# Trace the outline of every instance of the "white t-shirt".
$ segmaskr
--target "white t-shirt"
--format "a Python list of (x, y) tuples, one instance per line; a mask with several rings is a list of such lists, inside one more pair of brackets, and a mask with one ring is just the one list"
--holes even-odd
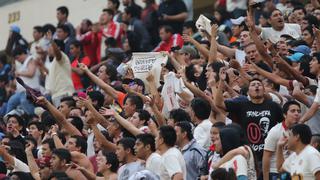
[(134, 162), (128, 163), (121, 166), (118, 170), (118, 180), (126, 180), (135, 173), (140, 171), (144, 169), (144, 166), (140, 163), (142, 162), (136, 161)]
[(152, 153), (146, 161), (146, 169), (147, 169), (153, 172), (157, 175), (160, 176), (160, 172), (161, 162), (162, 162), (161, 157), (158, 153), (154, 152), (155, 153)]
[(62, 56), (61, 60), (57, 61), (55, 57), (53, 61), (49, 70), (48, 79), (46, 86), (46, 88), (51, 94), (53, 99), (54, 98), (64, 95), (70, 95), (74, 92), (74, 88), (73, 83), (71, 77), (71, 66), (70, 61), (67, 55), (62, 52), (61, 51)]
[(210, 120), (206, 119), (207, 120), (203, 120), (194, 130), (194, 137), (197, 143), (206, 149), (208, 149), (210, 145), (211, 140), (210, 139), (210, 131), (212, 124)]
[(29, 173), (30, 171), (29, 166), (20, 160), (14, 157), (14, 161), (13, 172), (24, 172)]
[(262, 27), (262, 31), (261, 35), (264, 40), (268, 40), (268, 39), (273, 43), (275, 43), (279, 41), (281, 35), (286, 34), (291, 36), (296, 39), (300, 39), (301, 37), (301, 30), (300, 25), (296, 24), (292, 24), (286, 23), (285, 22), (284, 27), (281, 31), (277, 31), (271, 27), (263, 28)]
[(247, 176), (248, 174), (248, 167), (246, 159), (241, 155), (235, 155), (231, 160), (227, 162), (220, 166), (223, 168), (227, 169), (231, 168), (234, 169), (235, 172), (237, 177), (240, 176)]
[(178, 173), (182, 173), (184, 178), (182, 179), (186, 179), (187, 172), (186, 169), (186, 165), (182, 154), (177, 148), (173, 147), (169, 149), (161, 156), (160, 178), (162, 180), (167, 180), (172, 179), (173, 176)]
[[(277, 173), (276, 160), (276, 153), (277, 143), (287, 132), (284, 127), (282, 123), (279, 123), (271, 129), (268, 134), (265, 140), (264, 150), (270, 151), (273, 152), (271, 157), (270, 160), (270, 172), (273, 173)], [(284, 150), (283, 153), (285, 159), (289, 156), (288, 151)]]
[(315, 174), (320, 171), (320, 153), (314, 148), (310, 145), (308, 145), (297, 155), (296, 153), (292, 153), (285, 161), (282, 166), (283, 169), (291, 174), (292, 179), (315, 180)]
[(245, 63), (245, 59), (246, 55), (245, 51), (237, 49), (235, 51), (235, 58), (240, 64), (242, 67)]

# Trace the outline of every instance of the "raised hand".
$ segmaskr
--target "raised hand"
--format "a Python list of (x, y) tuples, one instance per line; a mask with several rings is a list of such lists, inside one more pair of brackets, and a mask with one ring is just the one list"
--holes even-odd
[(100, 114), (104, 116), (114, 116), (116, 113), (114, 109), (107, 109), (109, 108), (102, 107), (99, 111)]
[(211, 36), (215, 38), (217, 35), (218, 29), (218, 25), (217, 24), (213, 24), (211, 28)]
[(247, 12), (247, 16), (245, 20), (245, 22), (249, 30), (252, 31), (255, 29), (255, 25), (253, 19), (253, 18), (250, 14), (248, 10)]
[(183, 34), (182, 38), (184, 41), (185, 42), (192, 42), (194, 39), (190, 36), (187, 34)]
[(47, 106), (49, 102), (45, 97), (41, 96), (36, 99), (36, 104), (43, 106)]
[(79, 102), (80, 106), (85, 107), (87, 107), (91, 105), (92, 103), (91, 99), (87, 97), (88, 98), (79, 97)]
[(84, 64), (82, 63), (78, 63), (80, 69), (85, 72), (89, 71), (88, 67)]
[(149, 71), (147, 78), (146, 76), (146, 80), (150, 83), (150, 82), (154, 82), (155, 80), (154, 75), (150, 72)]

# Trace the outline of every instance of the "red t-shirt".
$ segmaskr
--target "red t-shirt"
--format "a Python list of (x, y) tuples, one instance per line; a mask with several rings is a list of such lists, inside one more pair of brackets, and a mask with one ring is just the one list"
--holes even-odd
[[(75, 72), (73, 70), (71, 76), (75, 90), (83, 89), (84, 88), (82, 83), (81, 81), (81, 77)], [(91, 62), (90, 58), (89, 58), (86, 56), (82, 58), (80, 62), (81, 63), (85, 64), (86, 66), (90, 66)], [(72, 63), (71, 62), (71, 67), (73, 68), (77, 68), (79, 61), (78, 59), (74, 59)]]
[(174, 47), (179, 46), (181, 49), (182, 47), (183, 46), (184, 42), (180, 34), (173, 34), (168, 41), (161, 41), (158, 45), (153, 51), (155, 52), (166, 51), (171, 52), (171, 48)]

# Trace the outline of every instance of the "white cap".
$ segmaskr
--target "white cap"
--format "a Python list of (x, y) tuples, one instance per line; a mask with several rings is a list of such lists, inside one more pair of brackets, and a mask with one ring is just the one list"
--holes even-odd
[(243, 21), (244, 23), (245, 17), (241, 16), (240, 16), (239, 18), (235, 19), (231, 19), (232, 24), (235, 25), (240, 25)]

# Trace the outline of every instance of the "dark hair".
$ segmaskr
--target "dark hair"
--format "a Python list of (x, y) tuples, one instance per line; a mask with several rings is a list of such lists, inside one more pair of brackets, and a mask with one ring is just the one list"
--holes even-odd
[(67, 7), (65, 6), (61, 6), (57, 8), (57, 11), (61, 12), (62, 14), (66, 15), (67, 18), (69, 15), (69, 11)]
[(317, 85), (309, 85), (305, 87), (305, 89), (309, 89), (313, 95), (316, 95), (317, 87), (318, 89)]
[(236, 179), (236, 174), (232, 168), (230, 168), (227, 170), (224, 168), (219, 168), (212, 171), (211, 176), (210, 174), (212, 180), (236, 180), (237, 178)]
[(12, 118), (15, 118), (20, 126), (25, 127), (25, 123), (24, 119), (20, 116), (16, 114), (12, 114), (7, 116), (7, 122), (10, 118), (14, 117)]
[(45, 128), (44, 124), (38, 121), (32, 121), (28, 123), (27, 127), (30, 127), (31, 125), (35, 125), (38, 130), (39, 131), (43, 131), (42, 138), (44, 137), (45, 133)]
[(288, 110), (289, 110), (290, 106), (295, 105), (297, 105), (300, 109), (300, 105), (297, 101), (291, 100), (292, 101), (288, 101), (284, 104), (282, 110), (283, 108), (283, 113), (286, 114), (287, 114)]
[(104, 100), (104, 95), (99, 91), (91, 91), (93, 92), (88, 92), (88, 95), (92, 101), (97, 101), (97, 108), (99, 108), (103, 106)]
[(75, 135), (71, 136), (71, 138), (75, 138), (76, 140), (76, 147), (80, 147), (80, 149), (81, 153), (82, 153), (86, 154), (87, 148), (87, 142), (84, 138), (84, 137), (78, 135)]
[(42, 26), (34, 26), (33, 29), (40, 33), (44, 33), (44, 30)]
[(109, 15), (114, 16), (114, 14), (113, 10), (106, 8), (101, 11), (109, 14)]
[(213, 72), (214, 72), (216, 73), (215, 80), (217, 83), (220, 79), (219, 74), (221, 68), (226, 66), (225, 65), (225, 64), (221, 62), (217, 61), (218, 62), (214, 62), (208, 65), (208, 67), (212, 68)]
[(224, 155), (228, 153), (228, 152), (241, 146), (241, 143), (240, 136), (236, 129), (231, 127), (227, 127), (220, 129), (220, 132), (219, 132), (222, 148), (222, 154)]
[(62, 52), (65, 48), (65, 44), (63, 40), (55, 39), (54, 41), (55, 43)]
[(27, 49), (26, 49), (21, 46), (19, 46), (15, 47), (15, 48), (12, 52), (12, 56), (14, 57), (20, 55), (27, 54)]
[(41, 122), (37, 121), (32, 121), (28, 123), (27, 127), (30, 127), (31, 125), (35, 125), (39, 131), (42, 131), (40, 130), (45, 131), (45, 127), (44, 126)]
[(52, 153), (56, 155), (60, 160), (64, 160), (67, 162), (65, 163), (70, 163), (71, 161), (71, 154), (67, 149), (61, 148), (57, 148), (59, 149), (54, 149)]
[(262, 83), (262, 80), (258, 78), (254, 78), (250, 80), (249, 83), (249, 84), (254, 81), (258, 81)]
[(209, 118), (211, 111), (211, 107), (209, 102), (201, 98), (195, 98), (191, 101), (191, 105), (190, 105), (196, 117), (201, 120), (204, 120)]
[(136, 109), (143, 109), (143, 99), (142, 101), (141, 97), (131, 94), (129, 94), (125, 97), (124, 101), (125, 103), (128, 99), (130, 102), (130, 103), (136, 106)]
[(164, 142), (167, 146), (172, 147), (175, 145), (176, 141), (177, 138), (176, 133), (173, 127), (166, 125), (159, 127), (159, 136), (161, 136), (163, 138)]
[(226, 126), (224, 122), (221, 122), (219, 121), (215, 123), (211, 126), (214, 127), (215, 127), (219, 129), (219, 130)]
[(76, 103), (72, 96), (70, 96), (62, 98), (60, 103), (64, 102), (68, 105), (69, 109), (71, 107), (75, 107), (76, 105)]
[[(38, 145), (36, 139), (30, 135), (29, 135), (25, 137), (25, 141), (30, 141), (34, 146), (33, 151)], [(37, 157), (36, 155), (35, 157)]]
[(53, 171), (50, 175), (48, 179), (50, 180), (54, 178), (54, 179), (61, 180), (72, 180), (65, 172), (61, 171)]
[(116, 5), (116, 9), (118, 9), (120, 5), (120, 4), (119, 0), (107, 0), (109, 1)]
[(79, 130), (79, 132), (82, 132), (84, 125), (84, 124), (81, 118), (76, 116), (70, 116), (69, 118), (73, 119), (71, 120), (71, 124)]
[(56, 148), (54, 142), (55, 141), (51, 138), (47, 138), (49, 139), (45, 139), (42, 143), (43, 144), (48, 144), (50, 150), (52, 151)]
[(183, 27), (190, 28), (191, 28), (194, 33), (198, 32), (197, 31), (197, 29), (195, 25), (195, 22), (191, 20), (184, 22)]
[(144, 134), (140, 134), (136, 136), (136, 139), (143, 143), (145, 145), (143, 146), (150, 145), (150, 148), (152, 152), (155, 152), (156, 151), (155, 144), (155, 138), (152, 134), (146, 133), (142, 133)]
[(194, 75), (195, 71), (194, 67), (195, 65), (193, 64), (191, 64), (185, 68), (185, 72), (186, 78), (190, 81), (195, 82), (197, 81), (197, 77)]
[(133, 82), (139, 86), (143, 87), (142, 88), (142, 92), (144, 95), (145, 91), (145, 86), (144, 82), (140, 79), (138, 78), (134, 78)]
[(46, 24), (41, 28), (43, 28), (43, 32), (46, 33), (49, 31), (51, 31), (53, 35), (55, 33), (56, 29), (54, 25), (50, 24)]
[(104, 43), (105, 43), (105, 45), (109, 48), (116, 48), (117, 46), (117, 42), (115, 38), (111, 37), (110, 37), (106, 39)]
[(173, 34), (174, 31), (172, 27), (167, 25), (164, 25), (160, 27), (159, 30), (162, 29), (164, 29), (166, 33), (170, 33), (169, 32)]
[(319, 64), (320, 62), (320, 52), (316, 52), (312, 54), (312, 57), (316, 58)]
[(309, 25), (302, 31), (306, 31), (305, 30), (309, 32), (312, 37), (314, 37), (313, 27), (310, 25)]
[(308, 21), (309, 26), (313, 27), (311, 26), (313, 25), (317, 27), (319, 26), (319, 22), (318, 19), (313, 15), (310, 14), (306, 15), (303, 19)]
[(124, 149), (125, 150), (130, 149), (130, 152), (133, 156), (134, 154), (135, 150), (134, 152), (135, 140), (133, 138), (129, 137), (125, 137), (123, 138), (116, 144), (121, 145), (122, 145)]
[(106, 74), (108, 75), (111, 82), (117, 80), (117, 70), (113, 65), (109, 64), (104, 64), (106, 65), (101, 65), (106, 67)]
[(70, 43), (70, 47), (72, 45), (76, 47), (76, 48), (80, 48), (81, 51), (82, 49), (82, 43), (81, 42), (77, 40), (74, 40)]
[(293, 12), (297, 10), (302, 10), (305, 15), (307, 14), (307, 13), (304, 7), (302, 6), (298, 6), (294, 7), (295, 8), (291, 11)]
[(150, 120), (151, 116), (149, 112), (145, 110), (141, 109), (136, 111), (138, 114), (138, 116), (141, 122), (142, 121), (144, 120), (145, 122), (144, 121), (144, 126), (148, 126), (148, 121)]
[(299, 137), (302, 143), (306, 145), (309, 144), (310, 144), (312, 136), (311, 130), (308, 125), (302, 124), (297, 124), (293, 126), (289, 129), (292, 131), (293, 135), (299, 135)]
[(299, 70), (302, 71), (302, 75), (314, 79), (316, 78), (315, 75), (313, 75), (310, 71), (310, 64), (309, 66), (311, 59), (312, 61), (312, 57), (308, 55), (303, 55), (300, 59), (300, 65)]
[(169, 112), (169, 117), (174, 120), (174, 124), (175, 123), (183, 121), (186, 121), (191, 122), (191, 119), (189, 114), (184, 110), (180, 108), (178, 109), (174, 109)]
[(190, 142), (193, 138), (192, 130), (192, 126), (191, 126), (190, 122), (189, 122), (183, 121), (185, 122), (179, 122), (174, 125), (180, 127), (181, 131), (181, 132), (185, 132), (187, 133), (187, 137)]
[(57, 29), (61, 29), (61, 30), (69, 35), (70, 35), (70, 28), (66, 25), (59, 25), (58, 24)]
[(116, 173), (119, 167), (119, 161), (116, 154), (114, 152), (110, 152), (106, 150), (101, 150), (103, 155), (106, 157), (107, 164), (111, 164), (110, 170), (115, 173)]
[[(10, 177), (14, 175), (18, 177), (19, 180), (32, 180), (34, 179), (31, 174), (31, 173), (24, 172), (20, 171), (13, 171), (15, 172), (11, 172), (9, 175)], [(4, 179), (6, 179), (5, 177)]]

